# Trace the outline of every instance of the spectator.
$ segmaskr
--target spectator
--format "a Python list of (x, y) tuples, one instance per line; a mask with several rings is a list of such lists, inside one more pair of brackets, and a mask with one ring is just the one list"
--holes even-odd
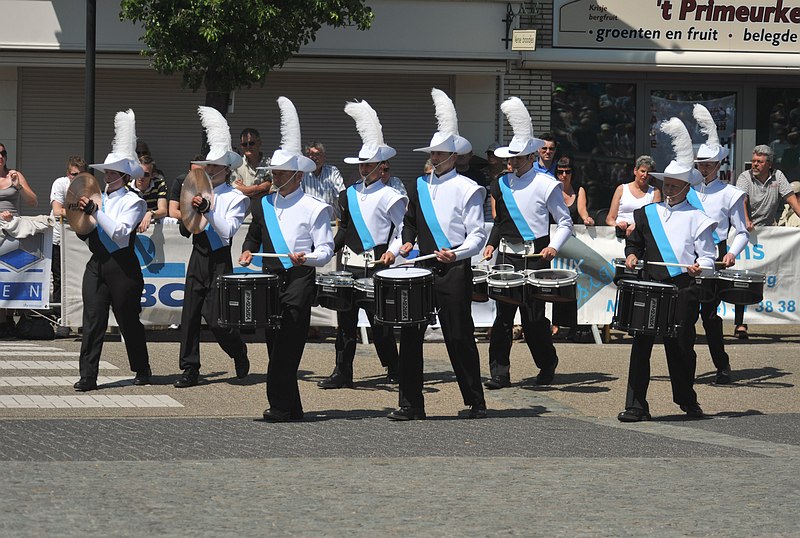
[(402, 181), (399, 177), (390, 175), (391, 166), (387, 160), (381, 164), (380, 177), (382, 182), (388, 186), (393, 188), (401, 194), (405, 196), (407, 192), (406, 188)]
[[(140, 158), (144, 156), (148, 156), (152, 158), (152, 155), (148, 145), (144, 140), (137, 140), (136, 149), (137, 158)], [(161, 170), (154, 166), (154, 172), (163, 178), (167, 175)]]
[(143, 155), (139, 158), (139, 162), (144, 172), (142, 177), (132, 179), (129, 185), (130, 189), (144, 199), (147, 204), (147, 210), (137, 229), (139, 233), (145, 232), (156, 220), (164, 218), (168, 213), (167, 188), (166, 183), (164, 178), (158, 174), (154, 161), (150, 155)]
[(556, 155), (557, 147), (555, 137), (550, 133), (545, 133), (539, 138), (545, 142), (538, 150), (538, 158), (532, 167), (539, 173), (545, 173), (555, 178)]
[(272, 185), (272, 174), (268, 168), (270, 161), (268, 156), (261, 152), (261, 139), (260, 134), (255, 128), (245, 128), (240, 135), (240, 145), (244, 163), (236, 169), (232, 175), (234, 187), (250, 198), (269, 192)]
[[(70, 156), (66, 164), (66, 175), (58, 178), (53, 182), (50, 195), (51, 215), (59, 222), (66, 217), (64, 207), (66, 195), (71, 181), (79, 174), (87, 171), (87, 162), (81, 156)], [(53, 244), (51, 268), (53, 283), (53, 303), (61, 303), (61, 227), (58, 223), (53, 228)]]
[[(735, 186), (746, 193), (745, 202), (745, 220), (748, 232), (757, 227), (776, 225), (776, 217), (778, 212), (783, 206), (782, 202), (785, 201), (796, 215), (800, 215), (800, 203), (785, 176), (780, 170), (773, 169), (774, 153), (768, 145), (758, 145), (753, 150), (751, 162), (751, 169), (743, 172), (738, 176)], [(744, 305), (735, 305), (735, 328), (734, 335), (741, 339), (748, 339), (747, 326), (744, 322)]]
[(661, 196), (660, 191), (649, 184), (650, 174), (655, 169), (655, 162), (650, 156), (644, 155), (637, 158), (634, 171), (634, 180), (630, 183), (619, 185), (615, 190), (606, 220), (607, 226), (616, 226), (616, 234), (618, 238), (626, 238), (634, 229), (633, 211), (652, 202), (661, 202)]
[(304, 174), (302, 181), (302, 188), (304, 192), (321, 200), (333, 207), (335, 219), (339, 219), (338, 198), (339, 194), (345, 187), (341, 173), (336, 166), (326, 164), (326, 153), (325, 146), (319, 141), (313, 141), (304, 148), (304, 154), (316, 164), (315, 170)]
[[(797, 216), (789, 204), (785, 203), (783, 212), (778, 222), (778, 226), (800, 227), (800, 217)], [(794, 181), (790, 183), (790, 185), (796, 197), (800, 190), (800, 181)]]

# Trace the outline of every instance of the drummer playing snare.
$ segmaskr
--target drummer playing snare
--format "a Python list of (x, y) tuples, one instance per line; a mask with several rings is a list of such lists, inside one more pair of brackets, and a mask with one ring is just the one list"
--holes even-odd
[[(694, 155), (690, 137), (683, 123), (676, 117), (662, 124), (661, 129), (672, 137), (676, 156), (662, 173), (650, 175), (663, 179), (664, 201), (647, 205), (634, 211), (635, 230), (626, 239), (626, 266), (632, 270), (640, 259), (645, 260), (645, 273), (648, 279), (677, 286), (678, 291), (674, 322), (678, 325), (676, 337), (667, 336), (663, 338), (672, 387), (673, 400), (689, 418), (700, 418), (704, 416), (693, 387), (697, 357), (694, 351), (695, 325), (699, 312), (698, 296), (694, 277), (713, 273), (715, 254), (713, 232), (717, 223), (686, 201), (690, 185), (702, 182), (702, 176), (694, 167)], [(646, 398), (650, 375), (650, 357), (655, 336), (635, 332), (631, 353), (625, 409), (617, 416), (621, 422), (636, 422), (652, 418)]]

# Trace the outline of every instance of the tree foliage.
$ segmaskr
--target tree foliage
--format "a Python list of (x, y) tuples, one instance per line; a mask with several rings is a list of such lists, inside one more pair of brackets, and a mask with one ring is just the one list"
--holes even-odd
[(142, 40), (146, 48), (142, 53), (151, 57), (153, 67), (162, 74), (182, 73), (184, 86), (196, 90), (204, 85), (207, 92), (206, 102), (224, 112), (219, 104), (227, 101), (228, 93), (238, 88), (262, 82), (270, 71), (281, 66), (304, 45), (315, 39), (316, 32), (325, 24), (337, 27), (349, 25), (364, 31), (370, 27), (373, 17), (372, 10), (361, 0), (121, 0), (120, 19), (142, 24), (144, 29)]

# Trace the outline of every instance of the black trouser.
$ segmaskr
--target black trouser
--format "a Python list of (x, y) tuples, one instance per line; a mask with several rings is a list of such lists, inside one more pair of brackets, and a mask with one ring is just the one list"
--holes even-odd
[[(553, 370), (558, 362), (557, 354), (552, 341), (552, 335), (550, 323), (545, 314), (545, 302), (535, 299), (522, 306), (518, 306), (498, 301), (496, 305), (497, 312), (492, 329), (489, 348), (489, 359), (490, 375), (510, 379), (510, 355), (512, 344), (512, 334), (515, 314), (519, 307), (526, 342), (536, 366), (542, 370)], [(522, 270), (525, 266), (525, 261), (521, 256), (511, 255), (506, 255), (503, 262), (513, 264), (516, 270)], [(545, 268), (549, 263), (538, 263), (535, 269)], [(570, 306), (575, 303), (565, 303)]]
[[(51, 270), (53, 285), (53, 303), (61, 303), (61, 245), (52, 244)], [(60, 307), (60, 312), (64, 313), (63, 307)]]
[[(479, 353), (474, 338), (474, 325), (471, 313), (472, 281), (472, 272), (469, 259), (449, 264), (438, 263), (431, 267), (434, 273), (433, 291), (435, 304), (438, 309), (438, 316), (449, 358), (455, 374), (465, 405), (485, 405), (480, 375)], [(424, 410), (423, 385), (423, 342), (426, 325), (401, 328), (400, 359), (399, 406), (404, 407), (409, 406), (420, 410)]]
[(307, 337), (310, 324), (311, 306), (315, 292), (315, 267), (298, 266), (285, 271), (277, 271), (281, 282), (279, 296), (281, 308), (280, 329), (266, 329), (266, 340), (269, 359), (267, 371), (266, 394), (271, 409), (288, 412), (298, 417), (303, 411), (297, 380), (297, 374)]
[(734, 311), (735, 315), (734, 318), (735, 327), (738, 327), (745, 324), (744, 323), (745, 305), (740, 305), (736, 304), (738, 305), (734, 305)]
[(200, 349), (201, 317), (203, 318), (224, 352), (234, 359), (242, 359), (247, 357), (247, 349), (237, 329), (219, 327), (219, 315), (220, 309), (217, 282), (218, 277), (232, 272), (231, 250), (229, 246), (210, 252), (203, 252), (194, 247), (188, 264), (181, 320), (181, 336), (179, 362), (179, 366), (183, 371), (188, 369), (198, 372), (201, 366)]
[(80, 375), (82, 379), (93, 380), (97, 379), (105, 332), (108, 326), (109, 307), (112, 309), (124, 341), (131, 371), (144, 374), (149, 368), (149, 359), (144, 328), (139, 317), (141, 310), (141, 297), (144, 284), (139, 262), (134, 253), (133, 248), (125, 248), (111, 256), (101, 256), (93, 255), (86, 266), (82, 283), (83, 319), (83, 331), (79, 362)]
[[(696, 366), (696, 356), (694, 345), (696, 333), (695, 328), (699, 310), (699, 303), (694, 279), (684, 274), (669, 282), (679, 286), (676, 309), (675, 322), (678, 326), (676, 337), (664, 337), (663, 339), (674, 401), (677, 405), (696, 405), (697, 395), (693, 388)], [(630, 357), (627, 391), (625, 409), (639, 409), (649, 413), (649, 405), (646, 398), (650, 379), (650, 358), (655, 336), (638, 334), (634, 336)]]
[[(352, 381), (353, 376), (353, 365), (357, 341), (359, 306), (354, 304), (353, 308), (346, 311), (337, 312), (337, 335), (335, 344), (336, 354), (336, 364), (335, 371)], [(382, 365), (392, 373), (396, 371), (399, 359), (396, 340), (392, 326), (380, 324), (375, 325), (373, 309), (364, 309), (373, 330), (373, 341), (379, 359)]]
[(720, 300), (716, 297), (712, 302), (699, 303), (700, 314), (705, 332), (708, 346), (712, 359), (713, 363), (717, 370), (721, 370), (730, 368), (730, 364), (729, 357), (725, 350), (723, 339), (723, 323), (717, 312)]

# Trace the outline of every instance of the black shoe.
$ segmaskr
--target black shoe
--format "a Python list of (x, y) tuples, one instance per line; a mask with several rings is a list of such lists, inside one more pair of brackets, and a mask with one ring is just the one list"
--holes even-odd
[(245, 358), (235, 359), (235, 370), (237, 379), (243, 379), (247, 377), (249, 373), (250, 367), (250, 363), (248, 357), (243, 357)]
[(495, 390), (508, 387), (510, 386), (510, 379), (505, 377), (499, 376), (493, 376), (483, 384), (488, 390)]
[(269, 408), (263, 412), (263, 418), (265, 422), (280, 423), (302, 420), (304, 415), (302, 411), (297, 412), (293, 411), (292, 412)]
[(424, 410), (411, 407), (399, 407), (401, 408), (391, 411), (387, 416), (389, 419), (397, 421), (424, 420), (426, 417)]
[(467, 419), (478, 419), (487, 418), (487, 410), (485, 404), (477, 404), (471, 406), (467, 415)]
[(699, 405), (697, 403), (689, 405), (681, 405), (680, 409), (686, 413), (687, 418), (696, 419), (701, 419), (706, 417)]
[(353, 388), (353, 383), (352, 379), (348, 379), (342, 374), (338, 372), (334, 372), (332, 375), (318, 382), (318, 387), (325, 389), (338, 389), (346, 387)]
[(185, 388), (192, 387), (198, 385), (199, 381), (199, 372), (191, 369), (186, 369), (181, 376), (174, 382), (173, 386), (176, 388)]
[(97, 389), (97, 385), (96, 380), (91, 380), (82, 378), (73, 385), (74, 390), (80, 392), (85, 392), (95, 390)]
[(536, 381), (537, 385), (543, 386), (550, 385), (553, 383), (555, 371), (558, 365), (558, 361), (556, 358), (556, 361), (552, 368), (542, 369), (537, 376)]
[(150, 378), (152, 374), (151, 370), (149, 367), (144, 371), (136, 373), (133, 383), (133, 385), (138, 386), (150, 385)]
[(732, 380), (731, 371), (729, 367), (723, 369), (717, 370), (716, 374), (715, 383), (721, 385), (731, 384)]
[(651, 419), (651, 415), (647, 412), (643, 410), (635, 408), (626, 409), (617, 416), (618, 420), (622, 422), (637, 422), (646, 421)]
[(746, 325), (742, 325), (741, 328), (736, 328), (734, 332), (734, 336), (740, 339), (741, 339), (745, 340), (749, 338), (747, 327)]

